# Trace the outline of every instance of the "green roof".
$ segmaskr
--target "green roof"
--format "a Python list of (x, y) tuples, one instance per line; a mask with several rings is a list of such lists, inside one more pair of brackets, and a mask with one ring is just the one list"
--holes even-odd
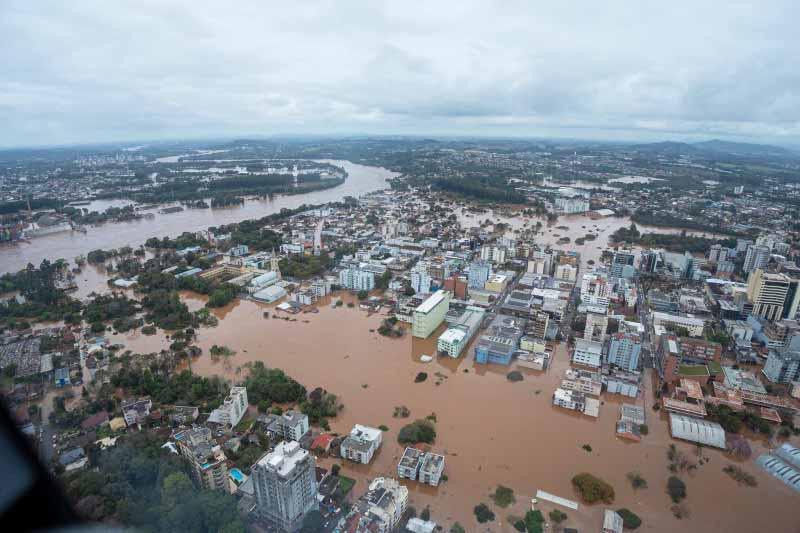
[(708, 376), (709, 372), (708, 368), (704, 365), (680, 365), (678, 371), (679, 375), (696, 376)]
[(719, 362), (715, 361), (711, 361), (707, 366), (710, 373), (714, 375), (718, 375), (722, 373), (722, 366)]

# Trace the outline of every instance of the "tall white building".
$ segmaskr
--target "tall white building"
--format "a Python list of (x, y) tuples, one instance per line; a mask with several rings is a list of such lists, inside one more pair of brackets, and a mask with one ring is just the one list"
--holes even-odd
[(770, 320), (779, 320), (783, 318), (794, 319), (797, 313), (800, 302), (800, 280), (794, 279), (782, 273), (768, 273), (759, 268), (751, 272), (748, 278), (747, 296), (749, 301), (753, 304), (753, 314)]
[(468, 282), (470, 288), (484, 289), (485, 284), (492, 272), (492, 264), (485, 261), (473, 261), (469, 267)]
[(574, 265), (568, 264), (558, 264), (555, 270), (555, 278), (566, 281), (570, 281), (575, 282), (577, 278), (577, 274), (578, 270)]
[(769, 247), (757, 245), (750, 245), (747, 249), (743, 266), (743, 270), (745, 273), (749, 273), (757, 269), (765, 267), (768, 264), (771, 250)]
[(375, 286), (375, 274), (370, 271), (363, 270), (354, 266), (352, 266), (339, 272), (339, 283), (343, 288), (351, 290), (372, 290)]
[(587, 312), (584, 334), (584, 340), (604, 342), (606, 338), (606, 332), (608, 325), (608, 316), (604, 314), (589, 312)]
[(331, 285), (330, 281), (326, 279), (316, 279), (311, 284), (310, 289), (316, 300), (323, 297), (330, 293)]
[(281, 532), (292, 533), (301, 530), (304, 516), (307, 512), (318, 509), (317, 497), (318, 493), (316, 479), (314, 458), (295, 441), (285, 441), (278, 444), (273, 451), (263, 456), (252, 468), (256, 505), (259, 516)]
[(507, 248), (503, 246), (482, 246), (481, 251), (481, 259), (496, 264), (501, 264), (506, 262), (507, 258)]
[(416, 294), (423, 295), (429, 294), (431, 291), (431, 284), (432, 280), (427, 270), (426, 265), (422, 264), (418, 264), (411, 272), (410, 276), (411, 280), (411, 286)]
[(582, 275), (581, 292), (581, 303), (594, 306), (608, 306), (611, 292), (611, 288), (605, 275), (593, 272)]
[(214, 410), (210, 415), (208, 421), (224, 425), (233, 428), (239, 423), (247, 411), (249, 403), (248, 402), (247, 391), (245, 387), (232, 387), (228, 395), (221, 406)]

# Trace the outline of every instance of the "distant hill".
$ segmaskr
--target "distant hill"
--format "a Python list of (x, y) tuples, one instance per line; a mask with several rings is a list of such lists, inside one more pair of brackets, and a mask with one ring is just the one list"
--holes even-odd
[(693, 155), (697, 156), (704, 155), (711, 157), (721, 154), (744, 157), (785, 157), (800, 158), (800, 154), (786, 148), (770, 145), (735, 142), (719, 140), (711, 140), (702, 142), (690, 143), (669, 141), (634, 145), (629, 147), (639, 152), (647, 152), (655, 154), (672, 155)]
[(689, 143), (669, 141), (641, 144), (631, 146), (631, 148), (639, 152), (647, 152), (655, 154), (672, 155), (699, 155), (705, 151), (700, 148), (698, 148)]
[(709, 151), (720, 152), (735, 155), (778, 156), (783, 157), (799, 155), (786, 148), (776, 146), (750, 143), (733, 142), (720, 140), (711, 140), (703, 142), (693, 143), (693, 146)]

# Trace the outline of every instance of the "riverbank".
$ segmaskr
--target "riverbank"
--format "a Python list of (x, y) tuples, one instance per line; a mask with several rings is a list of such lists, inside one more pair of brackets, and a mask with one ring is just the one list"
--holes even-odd
[(277, 195), (272, 198), (249, 199), (243, 205), (212, 209), (186, 209), (180, 212), (168, 214), (154, 212), (155, 218), (106, 224), (95, 227), (87, 227), (86, 233), (70, 231), (40, 237), (29, 241), (0, 247), (0, 273), (16, 271), (26, 267), (30, 262), (37, 266), (45, 259), (52, 260), (63, 258), (71, 261), (77, 256), (96, 249), (113, 249), (128, 245), (137, 246), (151, 237), (175, 237), (186, 231), (200, 231), (211, 227), (258, 218), (287, 209), (294, 209), (304, 204), (322, 204), (341, 201), (348, 196), (357, 197), (386, 188), (388, 179), (397, 176), (395, 172), (382, 168), (355, 164), (348, 161), (330, 160), (318, 160), (343, 167), (349, 176), (344, 183), (336, 187), (300, 195)]

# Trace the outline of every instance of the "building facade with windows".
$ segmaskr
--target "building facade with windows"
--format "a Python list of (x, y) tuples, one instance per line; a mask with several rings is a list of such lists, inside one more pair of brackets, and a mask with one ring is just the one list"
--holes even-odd
[(295, 441), (280, 442), (272, 452), (266, 454), (253, 466), (252, 471), (256, 508), (259, 516), (274, 528), (281, 532), (294, 533), (301, 529), (305, 515), (310, 511), (318, 509), (317, 494), (318, 496), (314, 458)]
[(427, 338), (435, 331), (444, 320), (445, 316), (449, 310), (450, 293), (443, 290), (438, 290), (430, 296), (420, 305), (415, 310), (413, 314), (412, 329), (412, 336), (419, 338)]
[(608, 364), (612, 365), (632, 373), (638, 369), (642, 341), (639, 335), (631, 333), (616, 333), (611, 336), (607, 359)]

